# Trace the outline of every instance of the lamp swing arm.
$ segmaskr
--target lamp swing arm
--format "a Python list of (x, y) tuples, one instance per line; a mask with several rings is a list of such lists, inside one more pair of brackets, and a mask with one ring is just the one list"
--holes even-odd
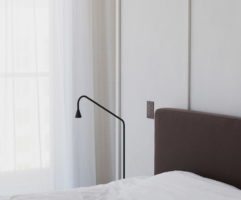
[(110, 114), (119, 119), (123, 124), (124, 125), (125, 124), (124, 120), (112, 112), (101, 105), (97, 102), (85, 95), (84, 95), (80, 97), (79, 98), (77, 104), (77, 108), (79, 109), (80, 100), (83, 98), (85, 98), (92, 102), (101, 108), (106, 111)]
[(122, 157), (123, 161), (123, 178), (125, 178), (125, 128), (126, 130), (125, 125), (125, 121), (121, 118), (112, 112), (101, 105), (97, 102), (85, 95), (81, 96), (80, 96), (77, 102), (77, 107), (78, 111), (79, 109), (80, 100), (84, 98), (85, 98), (93, 103), (107, 112), (113, 116), (121, 121), (123, 129), (123, 156), (122, 154), (123, 158)]

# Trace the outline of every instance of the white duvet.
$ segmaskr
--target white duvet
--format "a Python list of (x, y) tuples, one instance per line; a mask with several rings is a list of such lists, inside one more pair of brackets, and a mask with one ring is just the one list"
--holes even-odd
[(29, 195), (14, 196), (7, 198), (0, 197), (0, 200), (241, 200), (241, 190), (235, 188), (231, 186), (196, 175), (191, 173), (178, 171), (173, 171), (150, 177), (134, 178), (113, 182), (108, 184), (76, 189), (65, 191), (52, 193)]

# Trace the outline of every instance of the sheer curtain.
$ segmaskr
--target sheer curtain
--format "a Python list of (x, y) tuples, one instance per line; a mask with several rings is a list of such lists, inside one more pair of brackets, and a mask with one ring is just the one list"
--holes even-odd
[[(114, 43), (112, 29), (115, 25), (111, 19), (112, 28), (104, 25), (107, 18), (112, 17), (103, 13), (109, 12), (112, 14), (115, 0), (92, 1), (88, 0), (0, 0), (0, 195), (7, 195), (40, 192), (58, 189), (65, 189), (74, 187), (92, 185), (96, 183), (96, 178), (98, 183), (108, 182), (114, 179), (114, 157), (111, 152), (115, 152), (113, 144), (114, 127), (109, 128), (109, 116), (99, 113), (94, 117), (94, 106), (84, 101), (81, 107), (84, 119), (78, 120), (74, 119), (77, 97), (82, 94), (86, 94), (96, 99), (114, 111), (116, 107), (110, 102), (114, 102), (114, 61), (112, 57), (114, 53), (114, 46), (108, 47)], [(112, 42), (107, 39), (108, 34), (112, 34)], [(96, 11), (102, 14), (94, 15)], [(103, 126), (100, 122), (108, 124)], [(101, 2), (105, 3), (103, 8)], [(106, 87), (111, 84), (111, 88)]]
[(73, 118), (76, 105), (73, 96), (74, 89), (72, 72), (73, 68), (73, 13), (72, 0), (0, 0), (0, 195), (7, 195), (23, 193), (29, 193), (46, 191), (56, 189), (63, 189), (78, 186), (75, 179), (77, 179), (75, 172), (78, 167), (74, 161), (78, 159), (73, 152), (74, 147), (73, 138)]

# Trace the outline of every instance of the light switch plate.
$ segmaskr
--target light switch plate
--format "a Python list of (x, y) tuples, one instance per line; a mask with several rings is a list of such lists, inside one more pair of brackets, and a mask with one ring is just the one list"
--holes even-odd
[(154, 119), (154, 102), (152, 101), (147, 101), (147, 118), (152, 119)]

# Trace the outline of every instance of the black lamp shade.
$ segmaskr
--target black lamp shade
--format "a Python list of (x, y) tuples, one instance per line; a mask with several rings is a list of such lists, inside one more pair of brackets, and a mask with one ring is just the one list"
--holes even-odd
[(76, 113), (75, 118), (81, 118), (82, 116), (80, 110), (78, 109)]

